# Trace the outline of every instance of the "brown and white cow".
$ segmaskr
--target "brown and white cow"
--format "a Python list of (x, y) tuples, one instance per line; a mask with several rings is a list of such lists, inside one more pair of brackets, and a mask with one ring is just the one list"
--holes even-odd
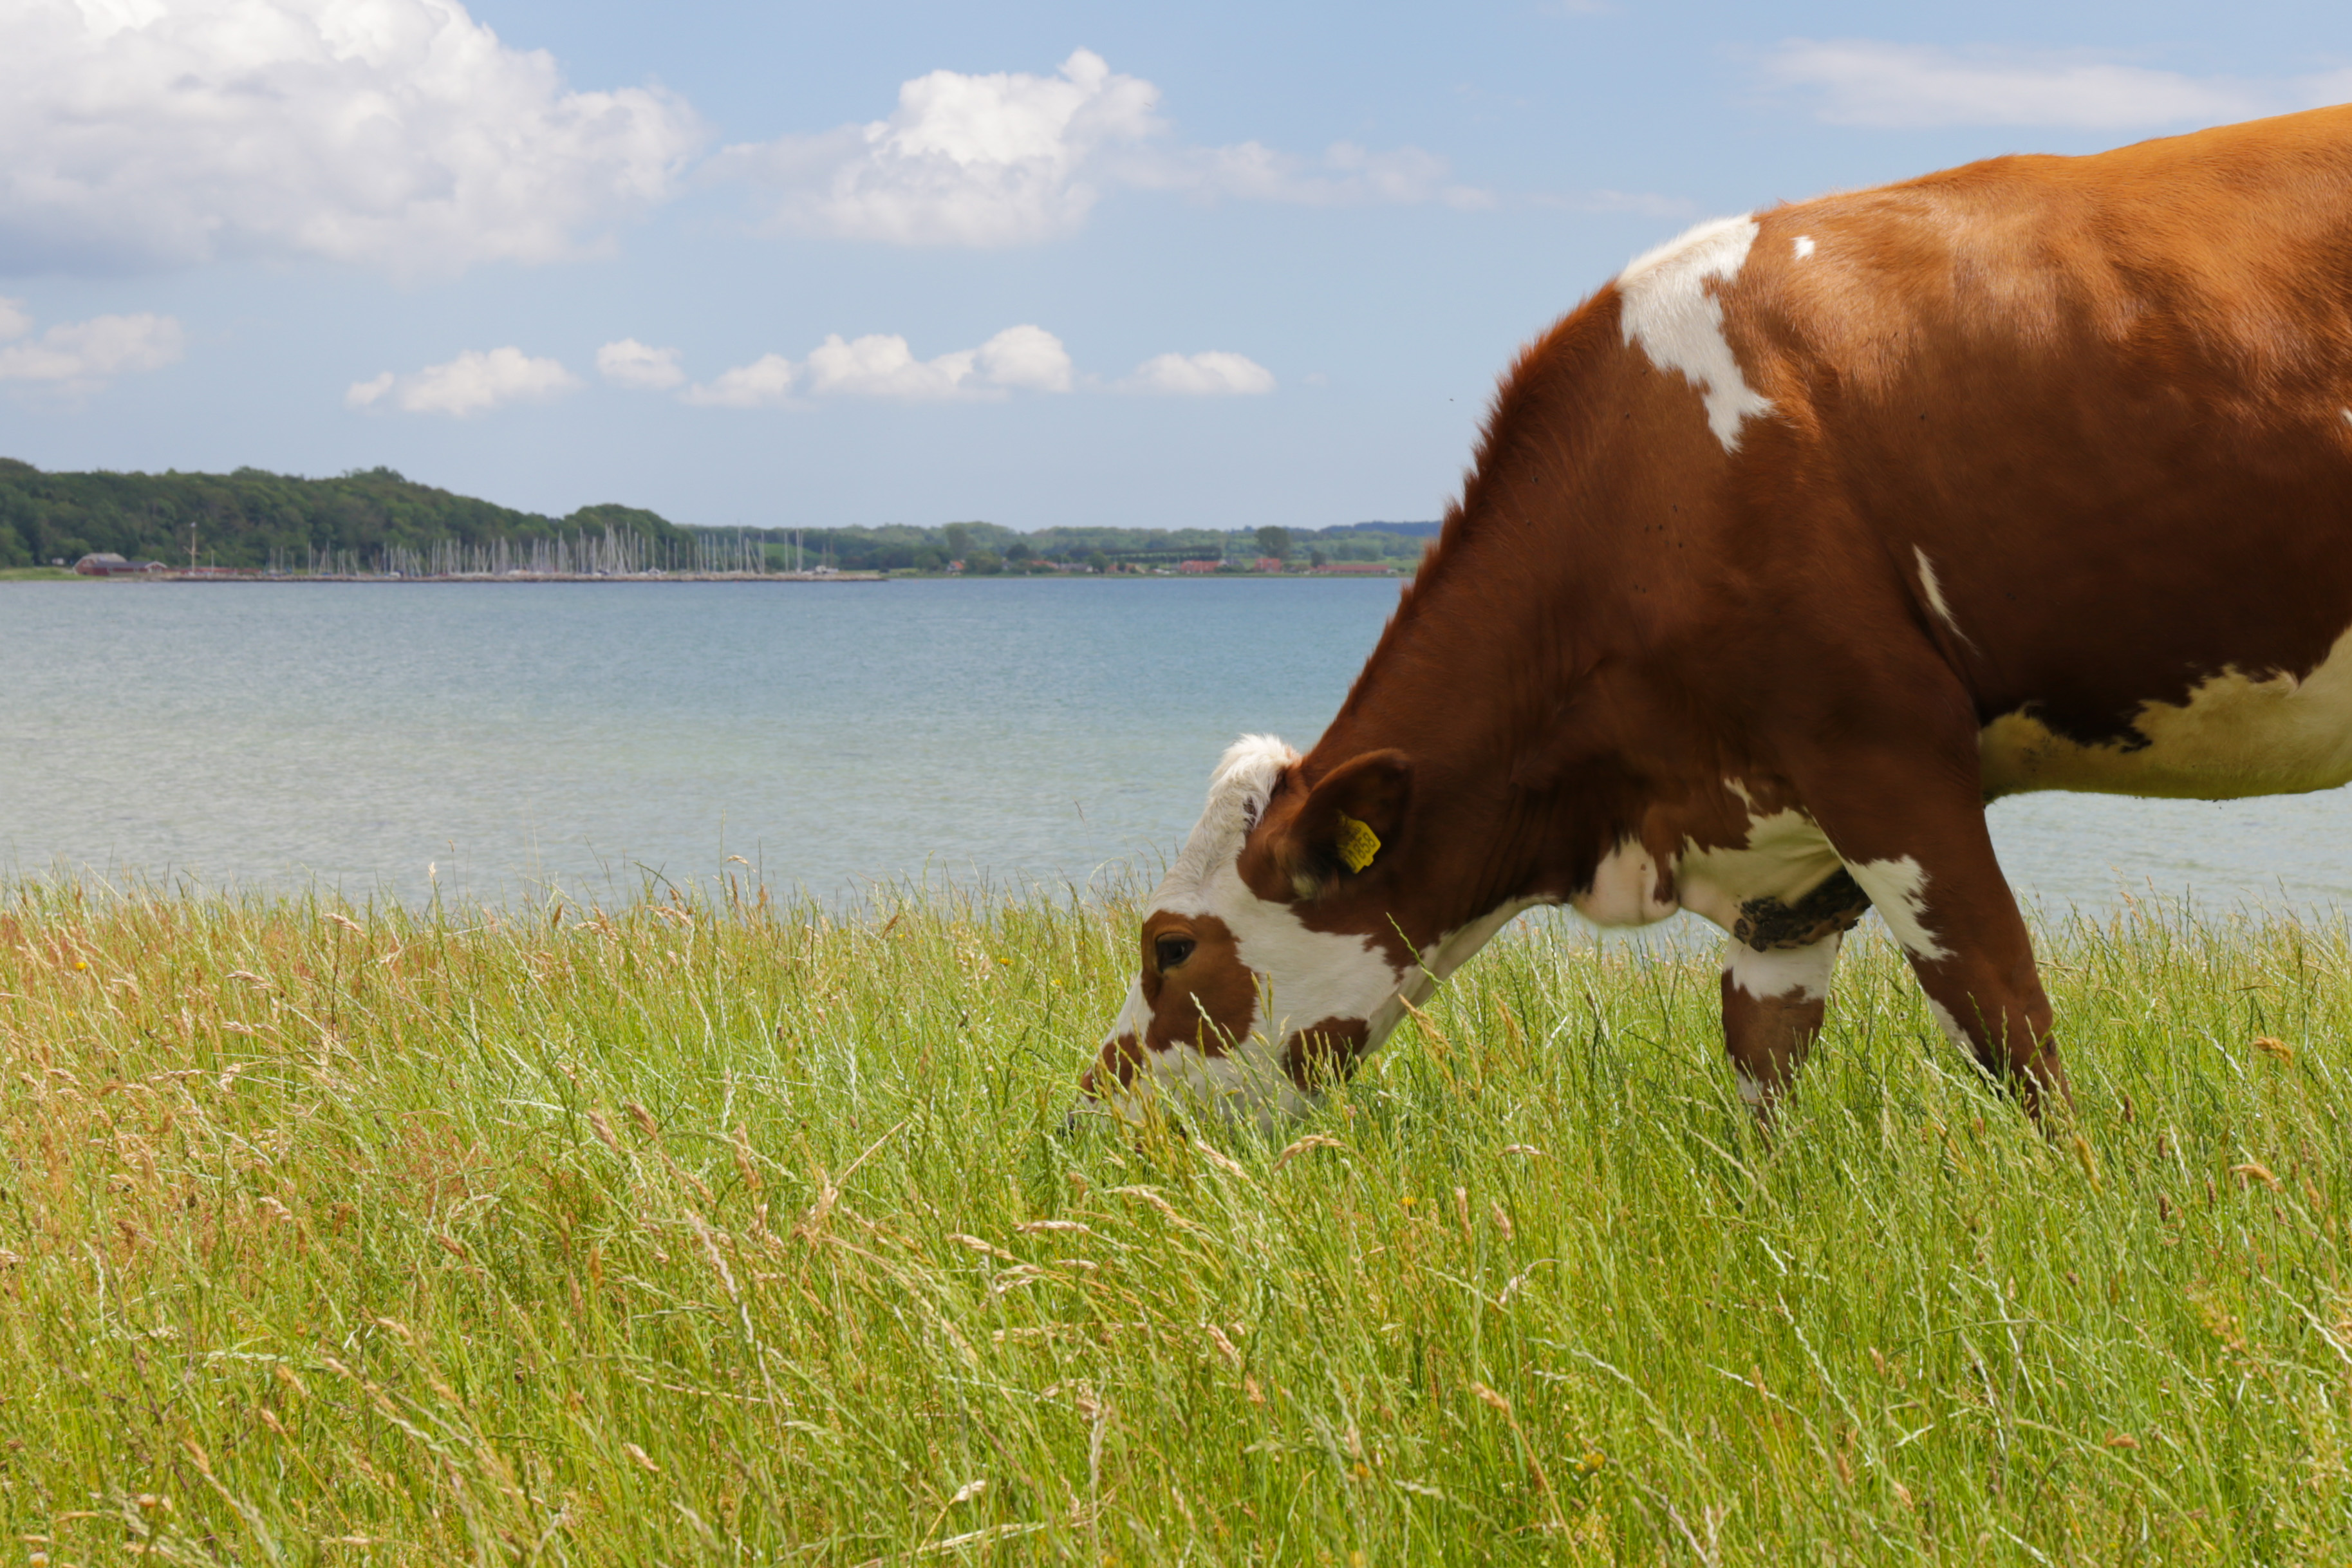
[(2334, 787), (2352, 773), (2352, 107), (2226, 127), (2086, 157), (2016, 157), (1706, 224), (1642, 257), (1521, 354), (1499, 390), (1460, 501), (1333, 722), (1309, 754), (1251, 736), (1225, 753), (1202, 818), (1143, 921), (1140, 975), (1084, 1087), (1123, 1106), (1161, 1084), (1252, 1121), (1302, 1110), (1386, 1036), (1403, 1010), (1524, 908), (1563, 900), (1602, 925), (1643, 924), (1688, 908), (1724, 929), (1724, 1034), (1744, 1098), (1766, 1113), (1816, 1038), (1842, 934), (1873, 907), (1906, 950), (1939, 1023), (2036, 1110), (2069, 1096), (2027, 931), (1986, 832), (1988, 800), (2037, 788), (2214, 799)]

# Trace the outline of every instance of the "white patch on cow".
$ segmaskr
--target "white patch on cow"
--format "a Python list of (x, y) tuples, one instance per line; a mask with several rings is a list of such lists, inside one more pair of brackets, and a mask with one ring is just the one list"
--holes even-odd
[(1974, 1044), (1955, 1016), (1933, 997), (1925, 998), (1929, 1010), (1946, 1037), (1960, 1048), (1973, 1052)]
[(2352, 424), (2352, 408), (2345, 408), (2340, 411), (2347, 424)]
[(1395, 994), (1402, 978), (1413, 966), (1393, 966), (1373, 936), (1308, 930), (1292, 905), (1261, 900), (1230, 863), (1212, 881), (1204, 911), (1221, 918), (1234, 933), (1239, 960), (1260, 978), (1258, 1014), (1253, 1024), (1274, 1041), (1328, 1018), (1366, 1019)]
[(1131, 981), (1128, 996), (1106, 1037), (1105, 1044), (1124, 1035), (1132, 1035), (1139, 1040), (1143, 1038), (1150, 1020), (1139, 977)]
[(1248, 833), (1263, 811), (1283, 770), (1300, 760), (1296, 750), (1272, 735), (1244, 735), (1226, 750), (1213, 773), (1204, 811), (1154, 894), (1151, 908), (1202, 913), (1197, 900), (1218, 869), (1233, 865)]
[(1900, 944), (1916, 959), (1933, 962), (1951, 957), (1951, 952), (1926, 924), (1927, 874), (1914, 858), (1906, 857), (1849, 864), (1848, 869)]
[(1768, 1093), (1764, 1085), (1743, 1069), (1736, 1071), (1737, 1089), (1740, 1099), (1752, 1110), (1760, 1111), (1768, 1101)]
[[(1837, 870), (1841, 861), (1823, 833), (1808, 815), (1792, 809), (1750, 817), (1746, 843), (1741, 846), (1704, 847), (1687, 839), (1678, 863), (1676, 887), (1680, 903), (1727, 931), (1736, 929), (1743, 903), (1763, 897), (1790, 903), (1816, 888)], [(1744, 784), (1727, 779), (1726, 789), (1746, 801), (1748, 797)]]
[(1807, 946), (1760, 952), (1736, 938), (1727, 939), (1722, 951), (1723, 970), (1728, 984), (1756, 1000), (1780, 998), (1811, 1002), (1826, 999), (1843, 933), (1834, 933)]
[(1793, 257), (1797, 259), (1808, 258), (1815, 253), (1816, 246), (1811, 237), (1808, 235), (1801, 235), (1795, 237), (1792, 243)]
[(1922, 548), (1915, 545), (1915, 554), (1923, 593), (1934, 613), (1960, 641), (1973, 647), (1973, 643), (1960, 627), (1944, 595), (1939, 579), (1932, 563)]
[(1709, 426), (1727, 453), (1738, 450), (1742, 421), (1771, 412), (1774, 404), (1748, 385), (1724, 331), (1720, 293), (1707, 286), (1711, 280), (1728, 285), (1738, 276), (1759, 230), (1754, 218), (1745, 216), (1708, 221), (1633, 260), (1617, 278), (1623, 342), (1639, 345), (1658, 370), (1679, 372), (1702, 394)]
[(1299, 1089), (1283, 1070), (1278, 1055), (1263, 1036), (1254, 1035), (1225, 1056), (1214, 1057), (1183, 1047), (1146, 1054), (1132, 1086), (1112, 1089), (1107, 1096), (1123, 1115), (1139, 1120), (1148, 1096), (1160, 1096), (1173, 1109), (1228, 1124), (1252, 1127), (1264, 1136), (1274, 1136), (1284, 1121), (1310, 1114), (1319, 1099)]
[(2228, 667), (2192, 690), (2182, 703), (2145, 701), (2132, 724), (2146, 743), (2127, 749), (2118, 744), (2085, 745), (2057, 735), (2028, 710), (2000, 715), (1979, 732), (1981, 775), (1988, 795), (2056, 789), (2201, 799), (2225, 799), (2333, 788), (2352, 780), (2352, 629), (2338, 637), (2322, 664), (2303, 678), (2281, 671), (2257, 678)]
[(1637, 838), (1626, 837), (1599, 863), (1590, 889), (1570, 895), (1569, 903), (1584, 918), (1605, 928), (1652, 924), (1675, 913), (1679, 906), (1670, 898), (1660, 896), (1661, 877), (1654, 858)]

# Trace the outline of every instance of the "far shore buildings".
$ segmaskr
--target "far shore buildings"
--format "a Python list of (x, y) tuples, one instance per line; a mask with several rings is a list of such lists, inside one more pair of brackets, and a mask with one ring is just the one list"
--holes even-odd
[(76, 561), (72, 569), (78, 574), (104, 577), (125, 575), (136, 575), (166, 570), (163, 563), (152, 561), (131, 561), (118, 553), (104, 552), (86, 554)]
[[(1397, 568), (1391, 563), (1381, 562), (1338, 562), (1306, 568), (1310, 575), (1390, 576), (1397, 574)], [(1215, 574), (1230, 570), (1228, 563), (1213, 559), (1180, 561), (1175, 567), (1177, 574), (1190, 575)], [(1288, 574), (1289, 563), (1274, 557), (1262, 557), (1241, 569), (1253, 574)]]

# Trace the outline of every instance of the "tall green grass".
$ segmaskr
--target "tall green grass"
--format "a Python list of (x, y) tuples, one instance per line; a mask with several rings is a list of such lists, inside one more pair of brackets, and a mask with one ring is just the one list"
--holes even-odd
[(1075, 1076), (1128, 984), (1133, 911), (1036, 901), (993, 908), (917, 899), (852, 924), (752, 900), (416, 914), (259, 899), (128, 897), (20, 885), (0, 903), (0, 1510), (34, 1563), (504, 1563), (2305, 1562), (2352, 1557), (2352, 1299), (2345, 1255), (2352, 955), (2342, 930), (2139, 913), (2044, 934), (2081, 1120), (2045, 1140), (1942, 1043), (1889, 945), (1859, 940), (1839, 974), (1831, 1027), (1770, 1147), (1748, 1131), (1718, 1053), (1712, 955), (1596, 950), (1567, 924), (1522, 927), (1459, 974), (1349, 1089), (1284, 1145), (1093, 1126), (1057, 1136)]

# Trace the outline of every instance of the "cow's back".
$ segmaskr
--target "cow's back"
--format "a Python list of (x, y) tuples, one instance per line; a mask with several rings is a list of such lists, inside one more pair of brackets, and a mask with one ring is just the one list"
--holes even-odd
[(2352, 773), (2352, 108), (2238, 125), (2084, 158), (2013, 157), (1763, 213), (1738, 275), (1718, 285), (1724, 336), (1769, 415), (1744, 422), (1730, 477), (1741, 526), (1801, 542), (1780, 566), (1801, 580), (1807, 553), (1864, 552), (1904, 586), (1923, 629), (1969, 686), (1984, 726), (1987, 789), (2063, 787), (2214, 796), (2326, 787)]

